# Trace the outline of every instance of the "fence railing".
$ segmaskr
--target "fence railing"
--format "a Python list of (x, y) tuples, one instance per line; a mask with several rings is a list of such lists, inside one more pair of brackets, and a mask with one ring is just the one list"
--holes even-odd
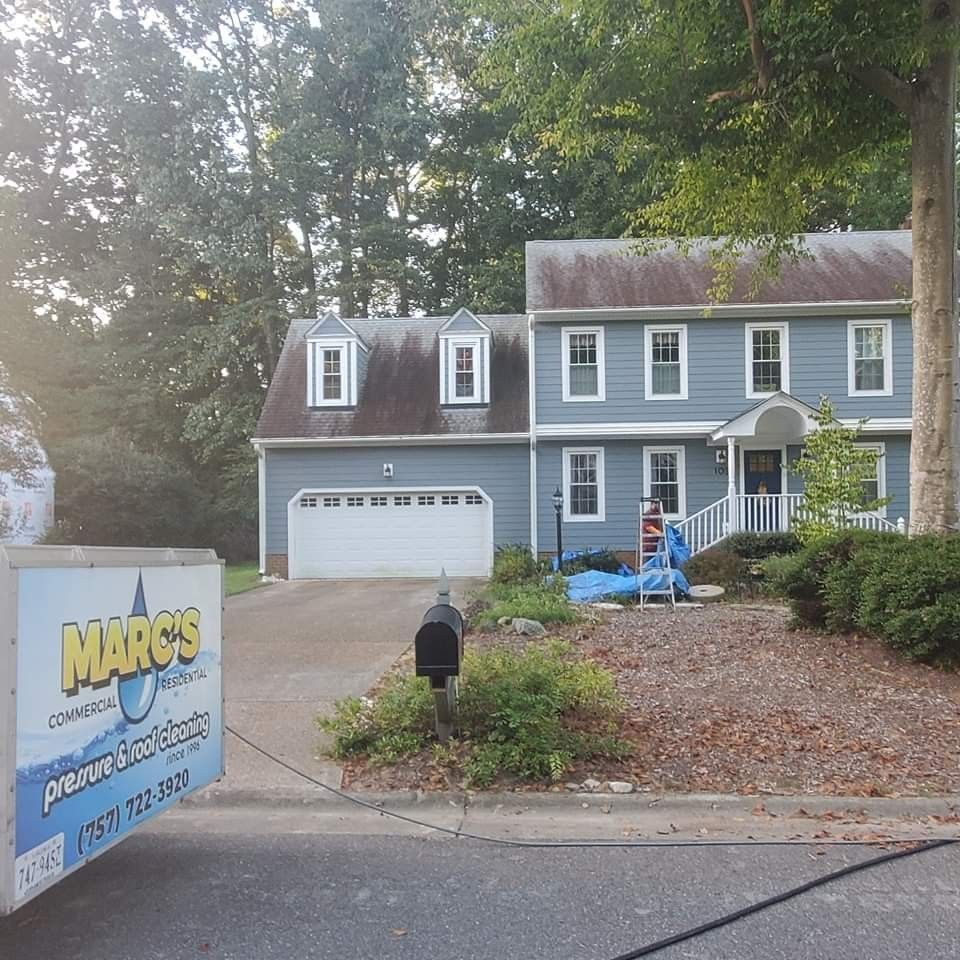
[[(716, 544), (733, 531), (764, 532), (788, 532), (804, 517), (803, 494), (736, 494), (733, 499), (733, 524), (731, 524), (730, 498), (723, 498), (679, 522), (677, 526), (694, 555)], [(871, 530), (906, 533), (905, 525), (902, 519), (894, 523), (875, 511), (847, 516), (844, 522), (849, 526)]]

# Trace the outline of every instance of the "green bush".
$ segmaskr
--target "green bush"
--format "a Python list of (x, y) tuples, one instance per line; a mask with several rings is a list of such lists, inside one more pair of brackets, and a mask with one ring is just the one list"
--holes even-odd
[(593, 553), (585, 553), (573, 560), (564, 562), (563, 571), (565, 575), (569, 576), (586, 571), (594, 570), (609, 573), (619, 573), (622, 564), (620, 560), (610, 548), (604, 548)]
[(692, 585), (699, 584), (709, 584), (723, 587), (726, 591), (738, 591), (748, 578), (749, 574), (748, 564), (741, 556), (721, 546), (709, 549), (693, 556), (684, 564), (682, 570), (684, 575)]
[(723, 540), (721, 545), (723, 549), (734, 553), (748, 560), (761, 560), (771, 556), (795, 553), (801, 546), (796, 536), (791, 532), (744, 532), (733, 533)]
[(960, 662), (960, 537), (930, 535), (907, 540), (901, 537), (897, 549), (872, 556), (863, 582), (858, 608), (857, 624), (911, 658), (935, 662)]
[(521, 583), (536, 579), (539, 574), (539, 565), (529, 546), (522, 544), (508, 544), (497, 547), (495, 552), (491, 579), (495, 583)]
[(494, 623), (503, 617), (532, 619), (545, 623), (568, 623), (578, 619), (577, 609), (566, 598), (566, 583), (563, 577), (553, 576), (547, 580), (516, 584), (492, 584), (487, 592), (493, 604), (476, 615), (477, 622)]
[[(568, 642), (556, 641), (529, 645), (519, 652), (503, 647), (485, 651), (467, 651), (460, 684), (459, 719), (465, 781), (471, 786), (486, 786), (502, 775), (538, 780), (560, 780), (575, 762), (608, 756), (623, 757), (628, 748), (615, 737), (622, 706), (612, 673), (595, 662), (580, 657)], [(392, 678), (378, 697), (372, 701), (353, 698), (337, 703), (333, 717), (319, 720), (321, 728), (334, 735), (333, 755), (340, 758), (367, 754), (374, 763), (388, 763), (424, 749), (432, 739), (431, 700), (427, 680), (407, 675)], [(442, 751), (444, 766), (453, 764), (453, 750)]]
[(827, 627), (832, 615), (827, 604), (826, 586), (828, 579), (835, 583), (831, 595), (837, 605), (834, 609), (837, 624), (849, 620), (849, 609), (843, 607), (855, 606), (856, 600), (844, 599), (844, 591), (850, 589), (850, 578), (844, 578), (841, 568), (847, 566), (854, 555), (864, 548), (881, 549), (884, 542), (902, 543), (901, 535), (880, 533), (855, 529), (847, 529), (818, 539), (795, 553), (782, 557), (768, 559), (764, 565), (764, 573), (769, 591), (788, 599), (795, 621), (799, 624), (819, 628)]

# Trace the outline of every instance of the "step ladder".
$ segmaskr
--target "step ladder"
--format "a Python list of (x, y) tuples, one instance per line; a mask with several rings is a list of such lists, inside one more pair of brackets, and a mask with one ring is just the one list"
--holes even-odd
[[(663, 516), (661, 500), (648, 498), (640, 500), (637, 530), (636, 569), (640, 610), (645, 609), (651, 597), (668, 597), (672, 608), (676, 610), (676, 601), (673, 587), (672, 570), (666, 532), (667, 522)], [(660, 570), (666, 586), (656, 589), (644, 589), (645, 567), (651, 560), (656, 560), (649, 572)], [(656, 507), (656, 512), (652, 512), (652, 507)]]

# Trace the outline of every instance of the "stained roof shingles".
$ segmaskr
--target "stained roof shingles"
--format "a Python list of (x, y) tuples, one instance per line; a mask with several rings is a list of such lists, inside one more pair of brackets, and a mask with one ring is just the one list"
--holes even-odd
[(450, 434), (520, 433), (528, 431), (527, 320), (524, 315), (480, 316), (492, 330), (491, 377), (491, 403), (485, 406), (439, 407), (439, 344), (437, 333), (447, 318), (351, 319), (347, 321), (370, 348), (356, 409), (310, 409), (306, 403), (306, 333), (316, 320), (292, 320), (256, 430), (256, 439), (435, 435)]
[[(708, 291), (713, 281), (706, 242), (695, 242), (688, 257), (679, 252), (673, 243), (642, 256), (634, 251), (634, 242), (623, 240), (573, 240), (569, 241), (533, 241), (526, 244), (526, 290), (528, 310), (677, 306), (701, 306), (709, 303)], [(764, 283), (755, 297), (749, 297), (750, 278), (756, 255), (748, 249), (741, 259), (729, 303), (804, 303), (909, 299), (911, 287), (911, 231), (886, 231), (804, 234), (804, 247), (813, 256), (783, 263), (778, 278)]]

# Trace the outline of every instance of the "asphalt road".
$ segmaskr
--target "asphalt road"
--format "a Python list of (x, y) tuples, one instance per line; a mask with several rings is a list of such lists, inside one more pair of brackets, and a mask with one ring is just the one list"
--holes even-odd
[[(0, 920), (0, 957), (105, 960), (325, 958), (340, 960), (539, 960), (603, 960), (728, 912), (876, 852), (861, 848), (833, 848), (820, 857), (809, 848), (738, 848), (555, 851), (506, 849), (431, 837), (324, 835), (300, 831), (295, 820), (281, 832), (258, 832), (253, 811), (248, 831), (227, 833), (205, 830), (143, 833), (130, 838), (13, 915)], [(728, 927), (656, 954), (661, 958), (713, 960), (955, 960), (960, 954), (960, 847), (951, 847), (875, 868), (821, 888)]]

